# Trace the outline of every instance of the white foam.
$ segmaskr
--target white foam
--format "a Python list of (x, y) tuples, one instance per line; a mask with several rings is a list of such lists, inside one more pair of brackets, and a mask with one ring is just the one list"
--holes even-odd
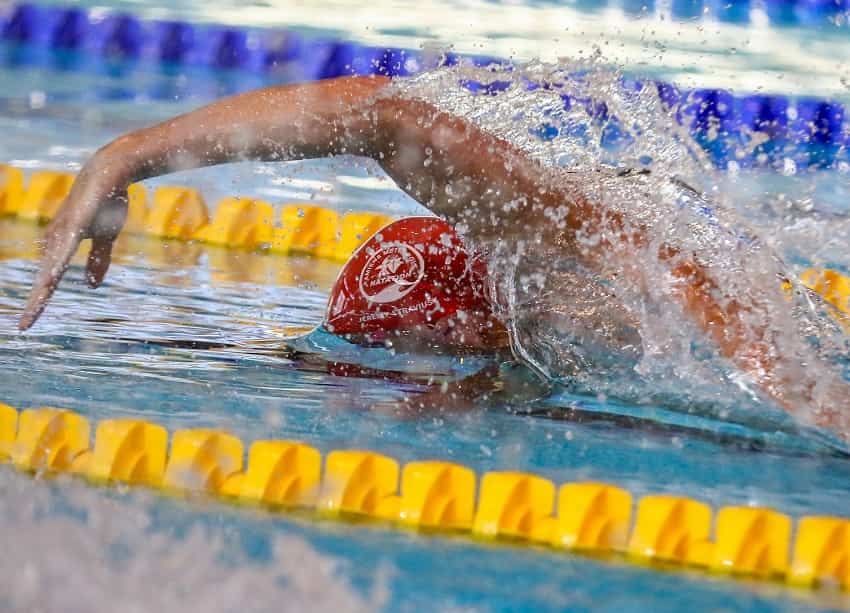
[(300, 612), (305, 611), (366, 612), (381, 609), (387, 601), (386, 574), (378, 569), (376, 587), (367, 598), (356, 591), (342, 573), (339, 559), (319, 553), (303, 538), (285, 533), (271, 536), (271, 560), (265, 562), (249, 559), (230, 543), (233, 532), (198, 520), (192, 522), (186, 536), (178, 537), (155, 524), (153, 509), (158, 502), (155, 497), (138, 493), (110, 496), (76, 482), (47, 483), (34, 481), (5, 467), (0, 470), (0, 610), (81, 613), (139, 612), (180, 613), (187, 611), (222, 612)]

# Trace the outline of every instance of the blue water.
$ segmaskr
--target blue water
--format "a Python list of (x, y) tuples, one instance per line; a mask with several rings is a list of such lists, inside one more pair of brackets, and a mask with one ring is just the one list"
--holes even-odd
[[(797, 431), (787, 420), (766, 412), (761, 423), (734, 424), (666, 407), (641, 407), (559, 393), (518, 413), (502, 404), (465, 414), (418, 416), (405, 419), (372, 408), (421, 389), (416, 383), (333, 376), (323, 365), (295, 362), (279, 349), (289, 335), (318, 325), (338, 264), (304, 258), (287, 259), (135, 237), (121, 238), (107, 285), (94, 292), (83, 286), (79, 258), (37, 328), (22, 336), (13, 327), (34, 270), (36, 226), (0, 219), (0, 400), (19, 407), (49, 405), (73, 409), (95, 420), (127, 416), (154, 421), (169, 428), (210, 427), (225, 429), (248, 441), (261, 438), (301, 439), (323, 450), (358, 447), (380, 451), (401, 460), (450, 459), (483, 471), (496, 469), (531, 470), (556, 481), (601, 480), (620, 485), (635, 494), (676, 493), (721, 505), (768, 505), (790, 514), (845, 514), (850, 487), (850, 461), (834, 451), (841, 446), (823, 434)], [(593, 559), (560, 552), (313, 520), (299, 515), (278, 516), (198, 501), (182, 502), (125, 490), (97, 491), (72, 482), (34, 483), (0, 466), (0, 546), (0, 608), (24, 610), (46, 602), (65, 610), (108, 611), (135, 606), (162, 610), (300, 610), (310, 602), (316, 610), (459, 611), (558, 610), (679, 611), (695, 602), (702, 610), (802, 611), (850, 607), (846, 596), (686, 572), (658, 572), (611, 559)], [(101, 144), (129, 129), (172, 115), (232, 89), (231, 75), (205, 75), (200, 89), (178, 74), (144, 70), (118, 76), (46, 65), (7, 64), (0, 68), (0, 158), (30, 168), (75, 168)], [(420, 211), (416, 204), (357, 164), (306, 163), (286, 165), (243, 164), (160, 179), (195, 186), (212, 202), (227, 193), (254, 194), (276, 201), (314, 202), (344, 210)], [(836, 171), (799, 178), (753, 176), (729, 179), (748, 198), (770, 189), (813, 197), (816, 206), (841, 218), (846, 214), (846, 179)], [(589, 417), (611, 414), (639, 416), (638, 423)], [(578, 408), (581, 420), (567, 418)]]
[[(5, 259), (0, 267), (0, 353), (2, 364), (0, 398), (19, 407), (46, 405), (69, 407), (95, 419), (129, 416), (155, 421), (169, 427), (214, 427), (229, 430), (247, 441), (259, 438), (303, 439), (323, 450), (354, 447), (375, 449), (404, 461), (427, 458), (453, 459), (482, 471), (494, 469), (533, 470), (556, 481), (601, 480), (624, 486), (636, 495), (665, 492), (689, 495), (715, 504), (755, 504), (772, 506), (792, 514), (845, 512), (850, 483), (847, 460), (816, 453), (756, 452), (691, 436), (626, 429), (605, 423), (585, 424), (513, 415), (497, 408), (458, 416), (417, 417), (406, 420), (368, 410), (371, 405), (417, 388), (368, 379), (334, 377), (318, 368), (297, 367), (274, 353), (275, 337), (284, 326), (311, 326), (321, 320), (325, 291), (336, 267), (323, 262), (302, 262), (301, 286), (251, 282), (219, 257), (234, 255), (214, 249), (134, 239), (124, 241), (109, 283), (96, 293), (80, 286), (80, 269), (75, 267), (40, 326), (23, 337), (10, 331), (34, 264), (30, 258)], [(251, 556), (267, 557), (271, 540), (280, 533), (300, 535), (325, 556), (345, 560), (341, 576), (368, 593), (382, 564), (393, 569), (388, 578), (389, 610), (443, 609), (450, 605), (473, 606), (475, 610), (601, 610), (618, 608), (676, 610), (697, 599), (703, 606), (752, 610), (806, 610), (836, 597), (685, 573), (659, 573), (611, 561), (592, 560), (563, 553), (470, 543), (463, 539), (422, 537), (414, 533), (281, 518), (207, 506), (193, 510), (177, 502), (130, 498), (129, 503), (150, 514), (153, 530), (178, 535), (199, 523), (226, 540), (228, 556), (242, 548)], [(282, 271), (286, 260), (239, 253), (235, 258), (242, 269)], [(3, 252), (32, 237), (33, 227), (9, 221), (2, 224)], [(166, 343), (186, 340), (237, 344), (233, 349), (188, 349), (168, 347)], [(104, 512), (96, 498), (83, 505), (83, 513)], [(3, 470), (0, 486), (9, 491), (11, 475)], [(38, 529), (34, 519), (17, 530)], [(51, 513), (59, 513), (64, 503), (55, 502)], [(55, 495), (60, 502), (65, 494), (60, 486)], [(170, 259), (156, 262), (165, 250)], [(112, 493), (123, 501), (129, 494)]]

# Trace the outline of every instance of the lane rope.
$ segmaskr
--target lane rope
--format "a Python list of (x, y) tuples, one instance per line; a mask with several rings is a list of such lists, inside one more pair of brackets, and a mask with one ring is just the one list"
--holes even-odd
[[(76, 7), (17, 3), (0, 15), (0, 42), (12, 47), (2, 56), (9, 67), (31, 66), (95, 72), (123, 76), (142, 67), (166, 68), (165, 73), (177, 71), (186, 85), (158, 87), (140, 94), (144, 100), (152, 96), (172, 100), (198, 90), (210, 91), (211, 82), (204, 70), (227, 71), (226, 86), (214, 80), (230, 94), (280, 82), (298, 82), (352, 75), (409, 76), (434, 67), (466, 61), (481, 66), (505, 63), (503, 58), (446, 53), (438, 54), (401, 48), (365, 46), (345, 40), (332, 40), (306, 36), (292, 31), (233, 27), (225, 24), (197, 25), (182, 21), (146, 21), (126, 13), (113, 13)], [(850, 121), (844, 105), (835, 100), (754, 92), (742, 95), (718, 88), (682, 89), (663, 81), (622, 78), (623, 87), (636, 90), (653, 86), (678, 122), (686, 127), (719, 167), (773, 167), (784, 170), (790, 162), (798, 169), (840, 168), (849, 163)], [(813, 14), (827, 20), (850, 15), (850, 0), (820, 2), (768, 0), (766, 10), (787, 20), (789, 16)], [(750, 0), (706, 1), (719, 19), (737, 22), (750, 16)], [(567, 104), (585, 104), (592, 120), (613, 121), (602, 105), (574, 99)], [(679, 10), (703, 12), (702, 0), (681, 0), (672, 2), (673, 16)], [(462, 83), (475, 91), (493, 92), (502, 82), (482, 83), (471, 80)], [(103, 93), (105, 101), (128, 95), (126, 83), (119, 88), (108, 86)], [(543, 124), (540, 129), (546, 135), (553, 127)], [(45, 92), (44, 104), (50, 103), (50, 92)]]
[[(128, 218), (123, 232), (158, 238), (202, 242), (227, 248), (260, 251), (273, 254), (301, 254), (345, 262), (359, 246), (392, 220), (388, 215), (370, 212), (351, 212), (340, 215), (337, 211), (312, 204), (284, 204), (277, 208), (264, 200), (235, 196), (225, 197), (210, 211), (202, 195), (194, 188), (182, 186), (160, 186), (150, 195), (145, 186), (137, 183), (128, 188)], [(26, 179), (23, 170), (13, 166), (0, 164), (0, 215), (14, 215), (21, 219), (45, 223), (53, 217), (69, 192), (74, 180), (73, 173), (50, 171), (35, 171)], [(850, 333), (850, 278), (835, 270), (809, 268), (799, 277), (803, 285), (820, 295), (834, 310), (831, 314)]]
[[(218, 202), (212, 215), (203, 197), (196, 189), (182, 186), (160, 186), (150, 194), (143, 184), (132, 184), (128, 190), (128, 216), (124, 232), (159, 238), (201, 242), (236, 249), (257, 250), (278, 254), (302, 254), (344, 262), (365, 241), (392, 220), (388, 215), (369, 212), (351, 212), (342, 214), (324, 207), (308, 204), (284, 204), (277, 208), (263, 200), (236, 196), (225, 198)], [(44, 223), (52, 219), (69, 192), (75, 177), (72, 173), (49, 171), (34, 171), (26, 181), (22, 169), (0, 163), (0, 215), (14, 215), (21, 219)]]
[(324, 458), (316, 448), (300, 441), (258, 440), (248, 446), (229, 432), (206, 429), (182, 429), (169, 434), (160, 424), (130, 419), (108, 419), (97, 422), (92, 446), (90, 420), (70, 410), (44, 407), (19, 411), (0, 403), (0, 461), (40, 477), (63, 473), (74, 475), (96, 485), (126, 484), (147, 487), (172, 495), (201, 494), (232, 503), (255, 505), (276, 514), (291, 509), (309, 509), (324, 517), (336, 519), (369, 518), (380, 524), (420, 530), (423, 536), (447, 532), (522, 545), (543, 545), (555, 550), (596, 556), (607, 555), (646, 566), (681, 567), (734, 577), (745, 577), (810, 588), (829, 582), (850, 591), (850, 520), (844, 517), (806, 516), (796, 520), (772, 508), (728, 506), (715, 510), (705, 503), (685, 496), (645, 495), (636, 502), (629, 492), (613, 484), (594, 482), (556, 484), (536, 474), (508, 471), (487, 472), (480, 476), (467, 466), (445, 461), (413, 461), (402, 466), (393, 458), (368, 450), (332, 450)]
[[(614, 485), (602, 483), (566, 483), (557, 489), (551, 481), (529, 473), (489, 472), (479, 479), (471, 469), (449, 462), (410, 462), (401, 469), (394, 459), (370, 451), (342, 450), (329, 452), (324, 462), (316, 448), (294, 441), (254, 441), (244, 458), (244, 443), (229, 433), (211, 430), (178, 430), (171, 435), (158, 424), (132, 420), (104, 420), (97, 424), (93, 446), (89, 419), (70, 411), (46, 407), (22, 411), (0, 404), (0, 459), (28, 472), (71, 473), (95, 483), (123, 483), (142, 485), (171, 493), (200, 492), (216, 497), (273, 508), (304, 507), (335, 517), (358, 515), (413, 528), (460, 531), (476, 537), (501, 538), (594, 554), (607, 553), (638, 562), (660, 562), (811, 587), (827, 579), (850, 591), (850, 520), (839, 517), (801, 517), (795, 524), (789, 516), (768, 508), (723, 507), (715, 513), (708, 505), (690, 498), (665, 495), (642, 497), (634, 510), (632, 494)], [(312, 205), (284, 204), (278, 216), (270, 203), (250, 198), (224, 197), (211, 216), (199, 191), (187, 187), (163, 186), (151, 193), (140, 183), (129, 188), (130, 215), (125, 231), (164, 239), (202, 241), (231, 248), (307, 254), (341, 261), (390, 220), (378, 213), (339, 213)], [(0, 213), (40, 222), (52, 218), (74, 181), (73, 174), (49, 171), (34, 172), (26, 182), (22, 169), (0, 164)], [(850, 278), (836, 271), (811, 269), (802, 274), (802, 282), (843, 313), (850, 316)]]

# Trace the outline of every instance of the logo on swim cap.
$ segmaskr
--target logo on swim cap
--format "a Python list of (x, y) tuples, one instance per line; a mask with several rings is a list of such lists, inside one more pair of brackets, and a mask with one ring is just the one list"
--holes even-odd
[(413, 331), (424, 326), (435, 328), (441, 320), (452, 317), (459, 313), (491, 313), (485, 287), (486, 266), (483, 259), (474, 257), (465, 250), (460, 238), (449, 224), (434, 217), (411, 217), (392, 222), (364, 242), (343, 267), (331, 290), (325, 324), (330, 331), (342, 335), (367, 335), (374, 341), (394, 331)]
[(395, 302), (410, 293), (424, 277), (425, 269), (423, 256), (414, 246), (400, 242), (395, 242), (383, 246), (368, 258), (359, 277), (359, 289), (364, 298), (371, 303), (385, 304)]

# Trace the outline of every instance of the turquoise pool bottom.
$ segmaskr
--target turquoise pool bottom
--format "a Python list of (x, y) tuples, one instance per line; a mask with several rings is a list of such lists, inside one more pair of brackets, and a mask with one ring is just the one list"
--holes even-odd
[[(34, 268), (30, 246), (35, 229), (3, 221), (0, 251), (7, 258), (0, 263), (0, 397), (20, 407), (46, 405), (68, 407), (96, 419), (127, 416), (154, 421), (173, 429), (206, 426), (230, 430), (244, 439), (279, 438), (304, 440), (322, 449), (361, 447), (380, 451), (404, 461), (427, 458), (452, 459), (482, 471), (498, 469), (532, 470), (557, 482), (599, 480), (621, 485), (639, 496), (648, 493), (681, 493), (716, 505), (763, 504), (793, 515), (845, 513), (850, 484), (847, 460), (812, 450), (811, 439), (791, 434), (762, 451), (701, 434), (712, 430), (694, 422), (698, 436), (685, 429), (625, 428), (607, 420), (578, 422), (567, 408), (579, 405), (584, 414), (629, 413), (652, 421), (660, 415), (645, 408), (564, 396), (553, 398), (538, 409), (563, 411), (562, 420), (515, 415), (497, 407), (461, 415), (399, 418), (368, 410), (372, 406), (420, 389), (417, 385), (331, 375), (321, 366), (294, 363), (277, 349), (294, 326), (309, 329), (321, 320), (326, 292), (337, 265), (317, 261), (276, 259), (247, 253), (231, 254), (195, 245), (128, 239), (120, 245), (108, 285), (95, 293), (82, 286), (76, 265), (42, 322), (28, 335), (13, 333), (15, 320)], [(144, 503), (155, 519), (153, 529), (181, 535), (191, 525), (202, 524), (259, 560), (267, 559), (275, 534), (299, 533), (322, 552), (349, 561), (342, 573), (363, 589), (371, 585), (382, 562), (394, 567), (387, 610), (419, 610), (469, 606), (479, 610), (642, 609), (679, 610), (695, 598), (708, 608), (763, 610), (804, 610), (847, 603), (839, 596), (680, 574), (668, 574), (551, 552), (472, 544), (449, 538), (432, 539), (406, 533), (260, 516), (220, 508), (200, 510), (163, 500)], [(68, 494), (60, 485), (48, 513), (62, 514)], [(290, 285), (280, 285), (280, 271), (287, 271)]]

